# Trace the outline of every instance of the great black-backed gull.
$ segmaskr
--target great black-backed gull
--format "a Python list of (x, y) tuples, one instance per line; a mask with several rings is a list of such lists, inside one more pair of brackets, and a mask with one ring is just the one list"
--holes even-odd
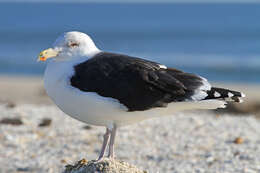
[(146, 119), (171, 115), (175, 112), (179, 111), (195, 109), (209, 109), (224, 108), (227, 101), (241, 102), (244, 95), (240, 92), (220, 88), (212, 87), (206, 79), (197, 75), (188, 73), (154, 62), (131, 56), (120, 54), (105, 52), (98, 49), (90, 37), (84, 33), (74, 31), (65, 33), (57, 39), (52, 48), (47, 49), (41, 52), (38, 58), (41, 61), (50, 60), (45, 71), (44, 78), (44, 83), (47, 93), (59, 108), (65, 113), (74, 118), (89, 124), (106, 127), (106, 131), (101, 151), (98, 160), (102, 159), (108, 144), (109, 146), (108, 157), (114, 158), (114, 144), (116, 133), (118, 127), (141, 121)]

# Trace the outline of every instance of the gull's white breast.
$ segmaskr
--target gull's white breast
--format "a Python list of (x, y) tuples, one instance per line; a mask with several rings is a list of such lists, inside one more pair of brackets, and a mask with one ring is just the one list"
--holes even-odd
[(74, 66), (82, 61), (79, 60), (75, 61), (69, 61), (59, 62), (51, 61), (47, 66), (44, 76), (44, 85), (47, 93), (59, 108), (65, 113), (74, 118), (89, 124), (101, 126), (105, 126), (110, 127), (115, 123), (119, 126), (136, 122), (146, 119), (142, 116), (134, 116), (127, 111), (128, 109), (123, 105), (119, 103), (116, 99), (99, 96), (97, 93), (91, 92), (83, 92), (78, 89), (71, 86), (70, 83), (70, 79), (74, 72)]

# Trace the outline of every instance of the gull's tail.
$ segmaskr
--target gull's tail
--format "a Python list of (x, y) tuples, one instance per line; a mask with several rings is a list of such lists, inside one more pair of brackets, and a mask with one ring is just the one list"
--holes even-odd
[(241, 93), (243, 92), (233, 91), (228, 89), (218, 88), (212, 87), (211, 90), (207, 91), (208, 96), (203, 100), (216, 99), (222, 99), (226, 101), (231, 101), (240, 103), (243, 102), (242, 97), (245, 97), (245, 94)]

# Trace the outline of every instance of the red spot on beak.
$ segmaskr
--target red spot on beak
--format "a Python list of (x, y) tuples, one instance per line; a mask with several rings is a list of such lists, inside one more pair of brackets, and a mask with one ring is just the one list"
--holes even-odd
[(46, 58), (44, 57), (40, 57), (39, 60), (42, 61), (46, 61)]

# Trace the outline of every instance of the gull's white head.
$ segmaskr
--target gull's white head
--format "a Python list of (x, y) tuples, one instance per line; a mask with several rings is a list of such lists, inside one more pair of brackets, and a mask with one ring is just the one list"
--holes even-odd
[(74, 31), (65, 33), (58, 37), (58, 39), (54, 42), (53, 47), (45, 50), (40, 53), (38, 59), (40, 61), (45, 61), (49, 58), (53, 58), (56, 61), (61, 61), (70, 60), (81, 57), (86, 56), (90, 58), (91, 57), (100, 52), (100, 51), (95, 45), (91, 38), (86, 34), (81, 32)]

